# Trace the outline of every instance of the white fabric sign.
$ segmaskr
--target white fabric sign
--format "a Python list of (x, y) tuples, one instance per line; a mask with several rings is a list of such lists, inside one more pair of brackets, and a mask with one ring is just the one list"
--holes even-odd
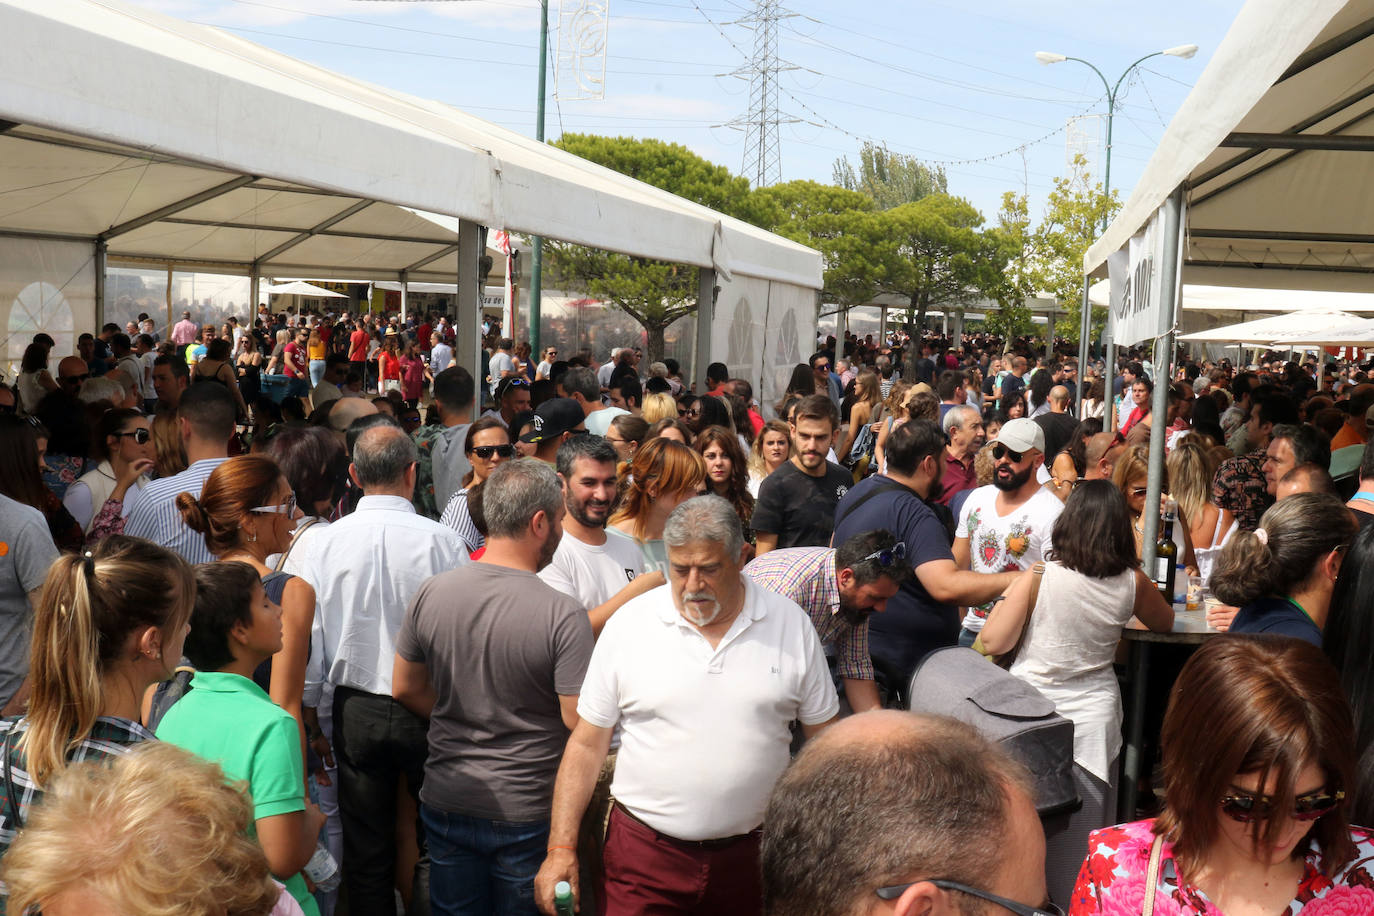
[(1128, 346), (1152, 339), (1167, 329), (1168, 323), (1164, 320), (1160, 277), (1164, 256), (1163, 208), (1155, 212), (1143, 231), (1130, 239), (1128, 246), (1110, 255), (1108, 261), (1111, 290), (1110, 305), (1114, 322), (1114, 338), (1117, 346)]

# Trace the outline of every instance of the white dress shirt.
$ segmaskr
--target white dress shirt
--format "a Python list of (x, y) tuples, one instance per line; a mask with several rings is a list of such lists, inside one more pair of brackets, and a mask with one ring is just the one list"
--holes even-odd
[(426, 579), (470, 561), (455, 531), (416, 513), (410, 500), (397, 496), (373, 495), (360, 498), (356, 511), (310, 537), (291, 557), (300, 574), (316, 590), (317, 612), (312, 632), (311, 658), (306, 677), (305, 706), (316, 706), (324, 681), (379, 695), (391, 696), (395, 638), (411, 598)]

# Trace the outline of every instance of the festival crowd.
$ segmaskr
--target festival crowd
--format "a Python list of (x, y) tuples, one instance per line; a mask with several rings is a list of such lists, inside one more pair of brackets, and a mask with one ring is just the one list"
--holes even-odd
[[(454, 328), (435, 315), (270, 315), (264, 305), (252, 322), (107, 325), (65, 354), (37, 333), (0, 401), (0, 910), (20, 914), (654, 914), (841, 916), (852, 914), (1295, 916), (1374, 914), (1374, 834), (1354, 824), (1374, 824), (1374, 381), (1356, 361), (1298, 364), (1267, 353), (1248, 369), (1179, 354), (1165, 374), (1136, 351), (1081, 367), (1067, 344), (981, 335), (823, 339), (774, 400), (713, 362), (699, 392), (673, 360), (646, 362), (639, 348), (539, 354), (492, 329), (477, 373), (454, 357)], [(911, 687), (923, 661), (937, 651), (1034, 688), (1074, 729), (1065, 760), (1081, 804), (1053, 821), (1037, 805), (1035, 776), (1010, 748)], [(1197, 604), (1211, 633), (1175, 658), (1153, 704), (1139, 806), (1121, 811), (1123, 628), (1168, 632)], [(1155, 433), (1167, 453), (1161, 506), (1147, 505)]]

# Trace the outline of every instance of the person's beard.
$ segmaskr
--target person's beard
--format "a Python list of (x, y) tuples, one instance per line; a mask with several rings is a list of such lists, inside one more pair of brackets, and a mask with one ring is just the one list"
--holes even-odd
[[(605, 527), (609, 514), (611, 500), (600, 501), (589, 498), (582, 502), (578, 502), (570, 494), (565, 500), (565, 505), (568, 515), (572, 516), (582, 526), (593, 529)], [(593, 517), (592, 512), (593, 508), (601, 510), (601, 518)]]
[[(684, 614), (690, 622), (699, 627), (707, 627), (718, 618), (722, 607), (712, 592), (684, 592), (682, 598)], [(699, 600), (711, 600), (710, 613), (704, 615), (699, 613), (691, 603)]]
[(842, 619), (854, 626), (858, 626), (864, 623), (873, 612), (873, 608), (860, 608), (848, 603), (842, 597), (838, 608), (838, 612)]
[[(1006, 492), (1013, 492), (1021, 488), (1029, 479), (1034, 472), (1034, 467), (1029, 467), (1021, 471), (1011, 471), (1008, 465), (1003, 465), (994, 472), (993, 483), (999, 490)], [(1009, 471), (1008, 475), (1004, 477), (1002, 472), (1004, 467)]]

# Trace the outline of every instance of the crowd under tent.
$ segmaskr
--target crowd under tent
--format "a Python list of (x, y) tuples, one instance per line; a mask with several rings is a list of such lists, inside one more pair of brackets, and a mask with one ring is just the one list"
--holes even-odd
[(444, 105), (380, 88), (319, 68), (222, 32), (109, 0), (0, 0), (0, 24), (8, 49), (0, 58), (0, 325), (12, 360), (36, 330), (48, 329), (63, 347), (75, 330), (97, 327), (104, 317), (106, 264), (111, 261), (257, 277), (327, 277), (456, 283), (460, 363), (476, 366), (484, 226), (698, 268), (701, 315), (697, 375), (714, 359), (753, 382), (762, 402), (780, 394), (792, 365), (810, 353), (822, 267), (820, 253)]

